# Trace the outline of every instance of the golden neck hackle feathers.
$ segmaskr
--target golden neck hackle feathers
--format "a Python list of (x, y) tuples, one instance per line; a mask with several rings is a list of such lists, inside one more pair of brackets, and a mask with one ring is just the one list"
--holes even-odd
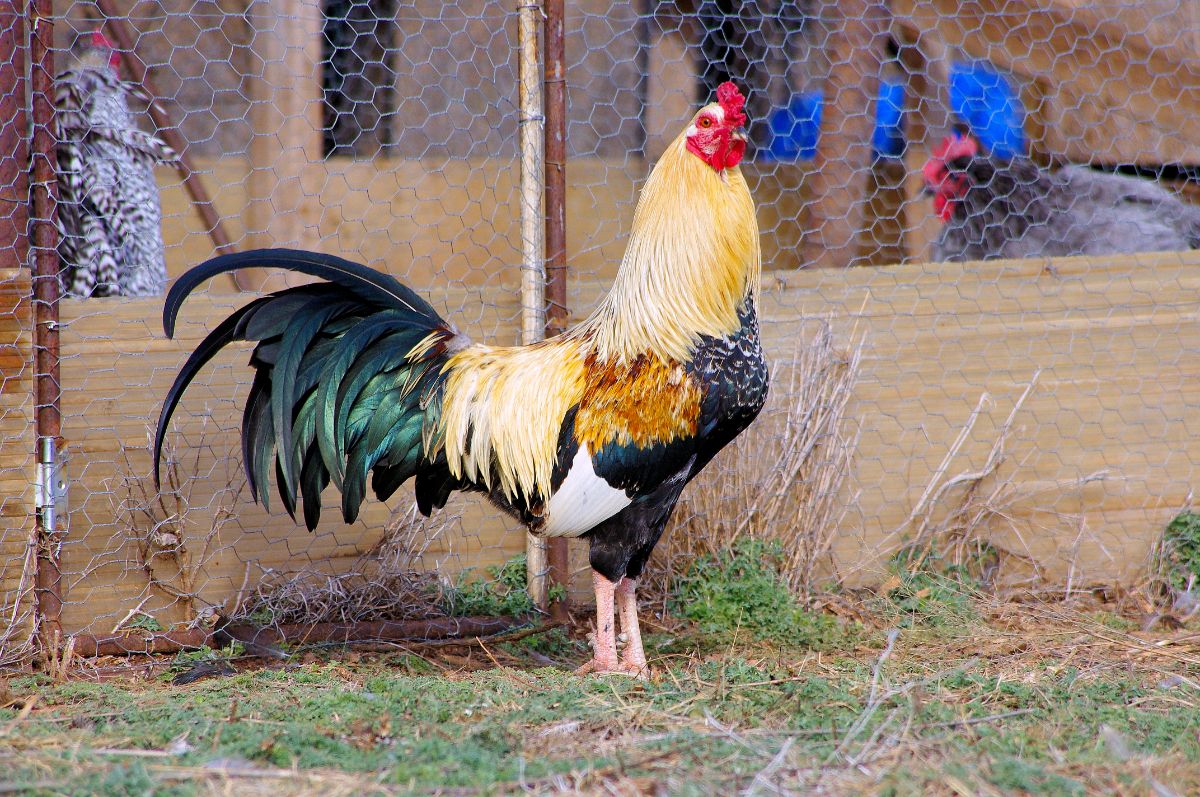
[[(659, 368), (642, 369), (643, 380), (668, 379), (680, 372), (673, 365), (688, 361), (702, 334), (717, 337), (733, 334), (741, 326), (737, 310), (747, 296), (758, 292), (762, 264), (753, 201), (738, 167), (718, 172), (687, 150), (685, 133), (671, 145), (649, 177), (637, 208), (627, 250), (609, 295), (585, 321), (564, 335), (530, 346), (504, 347), (473, 345), (455, 354), (446, 365), (450, 371), (437, 432), (426, 441), (427, 456), (433, 457), (443, 446), (451, 474), (498, 488), (507, 496), (549, 496), (562, 419), (603, 372), (626, 368), (645, 355), (657, 358)], [(686, 413), (669, 402), (659, 409), (671, 422), (688, 423)], [(594, 425), (615, 435), (629, 432), (600, 420)], [(622, 403), (593, 395), (593, 404), (607, 406)], [(679, 401), (689, 395), (678, 385), (671, 392)], [(644, 414), (640, 405), (624, 411)]]
[(739, 328), (738, 309), (748, 294), (758, 295), (761, 269), (761, 253), (754, 205), (744, 178), (737, 166), (718, 172), (686, 149), (686, 131), (669, 146), (647, 181), (636, 210), (628, 246), (611, 291), (589, 318), (568, 334), (587, 339), (599, 361), (627, 362), (647, 353), (675, 362), (687, 360), (702, 334), (717, 337), (731, 334)]

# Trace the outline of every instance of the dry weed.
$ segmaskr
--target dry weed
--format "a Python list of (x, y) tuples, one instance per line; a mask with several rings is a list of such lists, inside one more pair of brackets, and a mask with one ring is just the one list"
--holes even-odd
[(34, 590), (36, 577), (38, 545), (37, 529), (33, 526), (20, 564), (21, 572), (16, 587), (5, 596), (4, 605), (0, 607), (4, 619), (0, 624), (0, 669), (19, 665), (28, 661), (36, 646), (38, 631), (38, 618)]
[(831, 326), (824, 321), (812, 341), (798, 343), (792, 358), (775, 366), (771, 396), (759, 420), (689, 487), (643, 579), (642, 594), (654, 601), (671, 593), (673, 575), (682, 573), (698, 557), (710, 555), (746, 539), (778, 544), (784, 558), (783, 574), (795, 594), (806, 603), (820, 590), (824, 580), (837, 578), (831, 553), (834, 536), (850, 503), (839, 494), (848, 475), (859, 435), (848, 421), (846, 409), (858, 374), (863, 340), (854, 338), (846, 351), (835, 346)]
[[(228, 523), (236, 518), (236, 510), (246, 485), (245, 477), (238, 469), (231, 470), (224, 485), (216, 491), (217, 509), (211, 514), (195, 509), (208, 501), (193, 504), (193, 490), (202, 479), (194, 474), (203, 474), (202, 459), (208, 448), (204, 443), (208, 421), (205, 417), (201, 427), (199, 444), (192, 447), (191, 461), (182, 464), (173, 444), (168, 440), (163, 449), (163, 479), (159, 488), (154, 486), (153, 465), (140, 466), (134, 461), (146, 454), (153, 460), (152, 436), (145, 447), (123, 448), (125, 467), (120, 475), (123, 498), (117, 508), (117, 516), (124, 521), (126, 538), (133, 546), (138, 564), (146, 575), (150, 587), (171, 597), (182, 607), (189, 622), (198, 618), (196, 605), (205, 566), (220, 544), (221, 532)], [(113, 634), (141, 612), (141, 604), (128, 613), (113, 629)], [(211, 489), (207, 483), (202, 483), (203, 491)]]
[(239, 597), (229, 609), (230, 618), (282, 624), (428, 619), (444, 616), (443, 584), (436, 574), (425, 569), (421, 562), (430, 545), (459, 522), (459, 515), (422, 517), (414, 505), (406, 511), (396, 513), (386, 526), (381, 540), (345, 573), (331, 574), (307, 570), (290, 573), (268, 572), (244, 600)]
[(76, 641), (74, 635), (66, 637), (65, 644), (56, 632), (53, 639), (47, 639), (42, 651), (42, 667), (45, 673), (55, 682), (62, 682), (67, 680), (71, 673), (76, 661)]
[[(1035, 373), (999, 430), (982, 468), (949, 475), (954, 461), (991, 398), (984, 392), (904, 523), (889, 535), (894, 540), (909, 540), (905, 546), (917, 553), (911, 563), (918, 567), (924, 557), (935, 551), (947, 563), (967, 567), (984, 583), (1033, 588), (1050, 582), (1039, 559), (1027, 539), (1031, 521), (1039, 532), (1060, 534), (1062, 528), (1074, 529), (1074, 554), (1088, 534), (1085, 513), (1062, 513), (1051, 506), (1066, 496), (1078, 496), (1085, 486), (1107, 479), (1108, 471), (1099, 471), (1069, 480), (1020, 482), (1019, 478), (1024, 461), (1009, 462), (1008, 446), (1021, 408), (1035, 389), (1041, 372)], [(1067, 575), (1065, 596), (1084, 586), (1078, 583), (1073, 556)], [(1002, 543), (1002, 539), (1016, 540), (1016, 546)]]

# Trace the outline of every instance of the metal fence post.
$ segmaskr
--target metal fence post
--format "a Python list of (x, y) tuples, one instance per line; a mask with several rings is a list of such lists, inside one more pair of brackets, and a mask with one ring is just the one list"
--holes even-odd
[[(543, 8), (540, 0), (518, 0), (519, 26), (519, 99), (521, 227), (522, 260), (521, 273), (521, 301), (522, 313), (521, 342), (526, 345), (542, 340), (546, 330), (545, 230), (542, 206), (545, 189), (543, 93), (539, 42)], [(547, 551), (545, 539), (529, 534), (526, 546), (528, 592), (537, 606), (545, 608), (547, 593)]]
[[(564, 28), (564, 0), (545, 0), (544, 70), (545, 112), (545, 225), (546, 288), (545, 293), (546, 319), (546, 335), (556, 335), (566, 330), (568, 317), (566, 289), (567, 274), (566, 239), (566, 94)], [(561, 597), (550, 604), (551, 614), (555, 620), (566, 620), (568, 606), (566, 590), (569, 585), (568, 541), (563, 537), (548, 541), (548, 589), (556, 587)]]
[[(0, 0), (0, 85), (8, 88), (0, 94), (0, 270), (19, 275), (28, 267), (29, 245), (28, 233), (29, 213), (28, 169), (29, 165), (25, 71), (28, 41), (26, 33), (24, 4), (9, 0)], [(26, 543), (20, 583), (14, 595), (0, 597), (6, 607), (11, 606), (8, 616), (8, 629), (0, 634), (0, 656), (8, 660), (8, 647), (19, 633), (21, 641), (15, 645), (17, 661), (26, 659), (36, 626), (37, 606), (29, 604), (35, 600), (37, 555), (39, 536), (35, 518), (25, 518), (23, 528)], [(28, 457), (34, 453), (36, 429), (31, 422), (6, 443), (7, 454), (23, 464), (14, 470), (28, 475)], [(16, 330), (22, 339), (13, 343), (23, 356), (27, 353), (28, 310), (27, 306), (13, 310), (24, 317), (16, 321)]]

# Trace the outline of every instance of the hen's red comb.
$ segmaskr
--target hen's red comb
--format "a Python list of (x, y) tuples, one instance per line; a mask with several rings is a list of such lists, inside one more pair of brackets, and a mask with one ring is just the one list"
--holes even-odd
[(108, 58), (109, 66), (115, 71), (119, 72), (121, 57), (117, 51), (111, 40), (106, 37), (101, 30), (97, 29), (87, 38), (90, 47), (99, 50), (104, 50), (108, 51)]
[(717, 99), (725, 114), (725, 123), (737, 127), (745, 126), (747, 118), (743, 111), (746, 100), (742, 93), (732, 81), (726, 81), (717, 87)]
[(956, 133), (943, 139), (941, 143), (933, 150), (933, 157), (943, 161), (948, 161), (965, 156), (975, 156), (981, 151), (978, 142), (972, 135), (962, 136)]

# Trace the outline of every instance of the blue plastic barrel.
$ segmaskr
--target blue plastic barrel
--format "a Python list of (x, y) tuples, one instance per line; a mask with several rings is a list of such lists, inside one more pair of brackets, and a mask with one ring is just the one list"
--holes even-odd
[(1025, 114), (1017, 93), (1007, 78), (992, 65), (982, 60), (964, 63), (952, 63), (950, 69), (950, 98), (952, 110), (959, 120), (966, 124), (987, 150), (1000, 157), (1007, 158), (1026, 153), (1026, 141), (1024, 131)]
[(769, 118), (771, 135), (769, 147), (759, 153), (761, 159), (784, 161), (810, 160), (815, 157), (821, 119), (822, 95), (819, 91), (796, 94), (788, 107), (776, 109)]
[[(788, 107), (777, 109), (770, 117), (771, 140), (768, 148), (759, 154), (761, 159), (786, 161), (809, 160), (815, 158), (821, 121), (823, 102), (822, 91), (800, 93), (794, 97)], [(872, 142), (876, 155), (883, 157), (901, 157), (904, 151), (905, 141), (903, 123), (903, 113), (905, 98), (904, 86), (900, 81), (889, 79), (880, 82), (878, 101), (876, 105), (876, 123), (872, 136)]]
[(903, 157), (905, 149), (904, 115), (905, 93), (903, 83), (898, 80), (885, 80), (880, 82), (880, 93), (876, 107), (876, 124), (873, 132), (872, 143), (875, 154), (880, 157), (896, 158)]

